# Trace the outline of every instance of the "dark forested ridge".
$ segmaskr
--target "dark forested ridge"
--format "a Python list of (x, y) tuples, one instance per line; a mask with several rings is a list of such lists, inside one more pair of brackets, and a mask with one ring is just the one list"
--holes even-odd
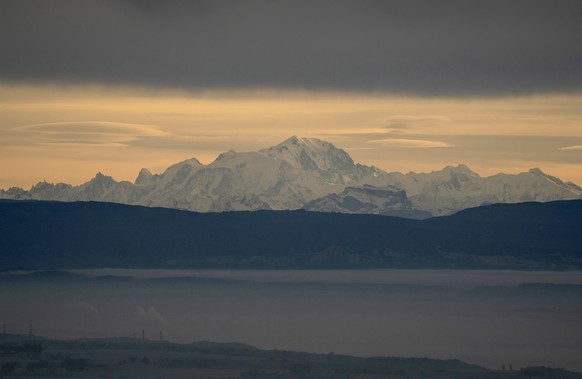
[(150, 208), (109, 203), (83, 202), (0, 201), (0, 270), (116, 267), (125, 268), (336, 268), (501, 268), (524, 269), (582, 269), (582, 200), (540, 203), (498, 204), (464, 210), (451, 216), (433, 218), (421, 221), (384, 216), (339, 214), (298, 211), (276, 211), (200, 213), (161, 208)]

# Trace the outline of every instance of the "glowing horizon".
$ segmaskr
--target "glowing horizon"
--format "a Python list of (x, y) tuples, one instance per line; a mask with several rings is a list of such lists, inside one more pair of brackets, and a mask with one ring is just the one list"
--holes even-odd
[(582, 114), (578, 106), (582, 101), (582, 95), (546, 95), (494, 98), (403, 97), (385, 94), (345, 93), (315, 91), (247, 90), (192, 92), (104, 86), (0, 85), (0, 164), (3, 168), (0, 177), (0, 189), (15, 186), (27, 188), (40, 181), (82, 184), (100, 172), (121, 180), (133, 181), (142, 167), (158, 173), (176, 162), (195, 157), (205, 164), (212, 162), (218, 154), (229, 150), (250, 151), (272, 146), (293, 135), (323, 139), (347, 151), (357, 163), (376, 166), (388, 172), (423, 172), (439, 170), (448, 165), (465, 164), (484, 177), (501, 172), (518, 173), (537, 167), (566, 181), (582, 183)]

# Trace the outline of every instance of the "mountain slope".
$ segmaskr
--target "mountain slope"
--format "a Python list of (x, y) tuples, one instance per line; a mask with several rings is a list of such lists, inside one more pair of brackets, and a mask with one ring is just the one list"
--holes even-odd
[(155, 268), (241, 267), (254, 268), (366, 268), (382, 267), (405, 268), (502, 268), (525, 269), (582, 269), (582, 200), (542, 203), (500, 204), (465, 210), (451, 216), (433, 218), (423, 221), (383, 216), (286, 211), (203, 213), (95, 202), (0, 201), (0, 269), (94, 268), (98, 267)]
[[(275, 210), (291, 210), (306, 207), (311, 210), (351, 213), (395, 214), (421, 219), (428, 214), (445, 215), (467, 208), (485, 204), (578, 199), (582, 197), (582, 188), (546, 174), (537, 168), (517, 175), (498, 174), (490, 177), (481, 177), (464, 165), (446, 167), (442, 170), (429, 173), (387, 173), (377, 168), (355, 163), (347, 153), (327, 142), (313, 138), (300, 138), (294, 136), (275, 146), (254, 152), (240, 152), (230, 151), (222, 154), (212, 163), (204, 165), (194, 158), (173, 165), (160, 174), (153, 174), (145, 168), (140, 171), (134, 183), (116, 181), (112, 178), (99, 173), (91, 181), (79, 186), (41, 182), (27, 191), (17, 188), (0, 191), (0, 198), (72, 201), (101, 201), (212, 212), (270, 209)], [(405, 191), (405, 196), (395, 196), (391, 191)], [(354, 200), (360, 204), (354, 210)], [(370, 186), (377, 187), (373, 194)], [(398, 198), (402, 203), (395, 203)]]
[(307, 203), (302, 209), (310, 211), (331, 212), (357, 214), (374, 214), (409, 218), (416, 219), (425, 219), (431, 217), (431, 213), (415, 209), (413, 204), (408, 198), (405, 191), (392, 187), (383, 187), (381, 188), (368, 185), (360, 187), (348, 187), (342, 192), (338, 194), (330, 194)]
[(528, 172), (515, 175), (499, 174), (489, 177), (481, 177), (463, 164), (456, 167), (447, 166), (443, 171), (426, 174), (407, 174), (408, 180), (403, 182), (402, 186), (406, 191), (415, 207), (428, 211), (435, 215), (449, 214), (459, 210), (486, 204), (499, 203), (512, 203), (532, 201), (545, 202), (555, 200), (566, 200), (582, 198), (582, 189), (571, 183), (565, 183), (558, 179), (544, 173), (539, 169), (532, 169)]

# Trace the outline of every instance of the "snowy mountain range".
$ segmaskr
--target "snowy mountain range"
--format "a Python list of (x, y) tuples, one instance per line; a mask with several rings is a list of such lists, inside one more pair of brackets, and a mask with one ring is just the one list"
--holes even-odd
[(78, 186), (40, 182), (27, 191), (16, 187), (0, 191), (0, 198), (72, 201), (96, 201), (184, 209), (203, 212), (212, 212), (267, 209), (278, 210), (303, 208), (314, 211), (379, 214), (418, 218), (450, 214), (462, 209), (493, 203), (506, 203), (582, 199), (582, 188), (571, 182), (564, 182), (535, 168), (517, 175), (499, 174), (488, 177), (481, 177), (464, 165), (446, 167), (440, 171), (428, 173), (388, 173), (376, 168), (355, 163), (346, 152), (325, 141), (313, 138), (300, 138), (294, 136), (275, 146), (253, 152), (228, 151), (219, 155), (214, 162), (204, 165), (194, 158), (174, 164), (160, 174), (153, 174), (145, 168), (140, 171), (134, 183), (117, 181), (100, 173), (87, 183)]

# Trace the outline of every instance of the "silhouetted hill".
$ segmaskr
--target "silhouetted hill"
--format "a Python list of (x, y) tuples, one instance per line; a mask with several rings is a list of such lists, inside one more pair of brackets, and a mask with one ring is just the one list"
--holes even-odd
[[(33, 372), (35, 377), (56, 377), (57, 373), (70, 378), (75, 371), (74, 377), (96, 377), (94, 369), (99, 368), (108, 373), (107, 377), (184, 377), (176, 374), (176, 370), (188, 371), (192, 377), (223, 378), (227, 368), (230, 378), (335, 378), (351, 377), (355, 374), (367, 374), (373, 377), (420, 377), (476, 379), (485, 378), (501, 378), (500, 374), (476, 365), (453, 359), (444, 359), (389, 357), (359, 357), (337, 354), (322, 354), (292, 351), (259, 349), (242, 343), (223, 343), (203, 341), (187, 344), (122, 337), (118, 338), (68, 340), (36, 339), (34, 345), (29, 344), (29, 336), (10, 335), (4, 337), (0, 336), (0, 352), (9, 353), (13, 363), (22, 358), (23, 352), (43, 350), (49, 358), (44, 360), (44, 366), (15, 365), (13, 372), (19, 376)], [(575, 375), (567, 370), (542, 368), (546, 370)], [(51, 367), (50, 375), (43, 369)], [(83, 357), (73, 359), (68, 356)], [(570, 377), (579, 379), (579, 375)], [(72, 369), (72, 364), (78, 365)]]
[(435, 359), (419, 357), (360, 357), (330, 353), (324, 354), (278, 350), (266, 350), (239, 343), (222, 343), (203, 341), (186, 344), (124, 337), (95, 339), (57, 340), (33, 336), (33, 344), (28, 335), (0, 335), (0, 353), (11, 358), (3, 367), (3, 373), (11, 371), (10, 377), (69, 377), (84, 378), (107, 377), (184, 377), (176, 373), (188, 372), (191, 377), (224, 378), (226, 372), (233, 378), (336, 378), (359, 377), (462, 379), (509, 378), (531, 379), (544, 378), (581, 379), (582, 374), (559, 368), (541, 367), (527, 367), (516, 370), (511, 369), (500, 371), (492, 370), (454, 359)]
[(4, 270), (24, 268), (33, 269), (116, 267), (131, 268), (192, 268), (196, 267), (279, 268), (362, 268), (383, 267), (406, 268), (448, 268), (581, 269), (582, 262), (582, 200), (542, 203), (499, 204), (465, 210), (451, 216), (434, 218), (422, 221), (383, 216), (322, 213), (299, 211), (278, 211), (199, 213), (161, 208), (151, 208), (108, 203), (80, 202), (0, 201), (0, 268)]

